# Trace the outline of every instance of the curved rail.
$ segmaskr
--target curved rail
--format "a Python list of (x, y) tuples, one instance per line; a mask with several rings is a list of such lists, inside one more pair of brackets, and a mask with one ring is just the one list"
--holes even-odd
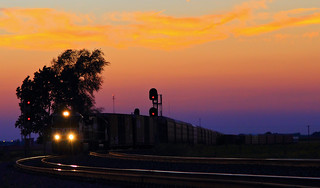
[[(169, 171), (138, 169), (126, 169), (108, 168), (71, 165), (49, 162), (47, 159), (53, 156), (40, 156), (38, 157), (26, 158), (18, 160), (16, 162), (17, 167), (30, 171), (66, 176), (70, 176), (82, 178), (86, 178), (101, 179), (111, 181), (132, 182), (142, 184), (156, 184), (180, 186), (201, 187), (237, 187), (241, 186), (248, 187), (299, 187), (303, 188), (310, 187), (320, 187), (320, 178), (316, 177), (303, 177), (281, 176), (270, 176), (262, 175), (240, 174), (213, 173), (193, 172)], [(44, 166), (36, 166), (24, 164), (33, 160), (40, 160)]]
[(131, 160), (149, 161), (160, 162), (186, 163), (209, 164), (238, 164), (261, 165), (285, 166), (304, 167), (320, 167), (320, 159), (283, 159), (269, 158), (265, 159), (251, 158), (221, 158), (199, 157), (189, 157), (167, 156), (146, 155), (134, 154), (130, 154), (115, 152), (110, 152), (107, 154), (103, 154), (95, 152), (90, 152), (90, 155), (98, 157), (102, 157), (109, 158), (107, 157)]

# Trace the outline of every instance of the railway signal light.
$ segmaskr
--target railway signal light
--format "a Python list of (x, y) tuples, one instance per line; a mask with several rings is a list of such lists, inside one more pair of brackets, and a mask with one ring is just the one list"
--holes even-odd
[(23, 110), (24, 115), (25, 123), (29, 123), (33, 120), (32, 115), (32, 107), (31, 109), (32, 105), (31, 100), (27, 99), (24, 101), (24, 112)]
[(25, 122), (27, 123), (31, 123), (33, 119), (31, 112), (27, 112), (24, 114)]
[(153, 101), (156, 100), (158, 100), (158, 93), (156, 89), (155, 88), (151, 88), (153, 89), (150, 89), (149, 94), (149, 99)]
[(150, 116), (158, 116), (158, 111), (160, 105), (160, 116), (162, 116), (162, 97), (161, 93), (160, 96), (157, 91), (157, 89), (153, 88), (152, 87), (149, 91), (149, 98), (152, 102), (153, 108), (152, 107), (149, 111)]
[(30, 109), (32, 105), (30, 100), (27, 100), (23, 103), (25, 104), (24, 107), (25, 105), (25, 110), (32, 110)]
[(158, 116), (158, 109), (157, 109), (153, 107), (151, 109), (150, 107), (149, 114), (149, 115), (154, 117), (157, 116)]

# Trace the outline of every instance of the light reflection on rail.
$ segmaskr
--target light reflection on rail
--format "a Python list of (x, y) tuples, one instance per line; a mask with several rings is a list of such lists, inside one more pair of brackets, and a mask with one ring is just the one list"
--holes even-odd
[[(58, 156), (40, 156), (36, 157), (32, 157), (21, 159), (16, 161), (17, 166), (21, 168), (34, 171), (51, 173), (53, 171), (60, 173), (70, 172), (74, 173), (86, 174), (84, 173), (91, 174), (109, 174), (109, 175), (113, 173), (119, 175), (124, 172), (128, 176), (136, 174), (139, 174), (139, 176), (145, 175), (146, 176), (154, 175), (156, 176), (158, 175), (172, 177), (175, 175), (178, 177), (191, 177), (208, 179), (227, 178), (229, 182), (231, 178), (248, 178), (252, 178), (274, 180), (280, 181), (283, 180), (287, 181), (296, 180), (294, 181), (310, 180), (315, 181), (320, 184), (320, 177), (310, 177), (288, 176), (266, 175), (243, 174), (221, 173), (216, 173), (194, 172), (172, 171), (159, 170), (137, 169), (124, 169), (114, 168), (96, 167), (84, 166), (73, 164), (69, 165), (69, 164), (56, 163), (50, 162), (46, 159), (55, 158)], [(21, 164), (29, 160), (39, 160), (40, 158), (42, 163), (52, 167), (38, 167), (29, 165)]]

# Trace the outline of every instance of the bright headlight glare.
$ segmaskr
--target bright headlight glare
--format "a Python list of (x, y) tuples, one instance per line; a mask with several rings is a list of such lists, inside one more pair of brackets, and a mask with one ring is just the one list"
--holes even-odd
[(54, 136), (55, 140), (59, 140), (60, 139), (60, 135), (58, 134), (57, 134)]
[(69, 134), (68, 138), (70, 139), (68, 140), (72, 140), (70, 141), (74, 140), (74, 136), (71, 132), (71, 134)]
[(70, 116), (70, 112), (66, 110), (64, 111), (62, 112), (64, 113), (62, 113), (64, 117), (69, 117)]

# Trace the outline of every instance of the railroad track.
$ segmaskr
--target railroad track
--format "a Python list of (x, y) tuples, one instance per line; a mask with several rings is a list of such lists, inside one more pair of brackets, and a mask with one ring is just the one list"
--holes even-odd
[(268, 158), (264, 159), (254, 158), (216, 158), (210, 157), (189, 157), (167, 156), (145, 155), (135, 154), (131, 154), (116, 152), (110, 152), (107, 154), (103, 154), (95, 152), (90, 152), (90, 155), (98, 157), (113, 158), (123, 159), (128, 160), (149, 161), (158, 162), (185, 163), (210, 164), (236, 164), (259, 165), (283, 166), (298, 167), (320, 167), (320, 159), (284, 159)]
[[(97, 179), (110, 181), (114, 181), (135, 183), (141, 185), (148, 185), (152, 184), (157, 185), (162, 185), (187, 187), (269, 187), (299, 187), (303, 188), (312, 187), (320, 187), (320, 177), (307, 177), (285, 176), (258, 175), (246, 174), (209, 173), (201, 172), (164, 171), (164, 170), (132, 169), (109, 168), (101, 167), (82, 166), (75, 164), (65, 164), (49, 161), (53, 158), (58, 158), (62, 156), (40, 156), (38, 157), (25, 158), (16, 161), (16, 165), (17, 167), (25, 170), (34, 172), (52, 174), (60, 176), (77, 177), (81, 179)], [(90, 153), (94, 155), (98, 153)]]

